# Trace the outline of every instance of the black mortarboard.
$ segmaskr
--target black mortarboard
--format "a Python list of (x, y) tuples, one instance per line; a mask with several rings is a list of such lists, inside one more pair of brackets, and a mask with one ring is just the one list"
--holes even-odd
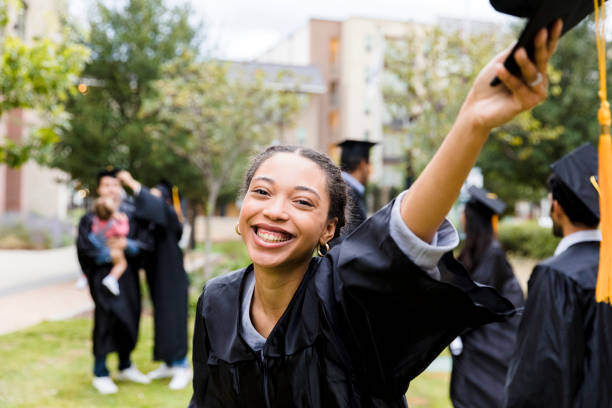
[(160, 180), (156, 186), (154, 187), (160, 191), (164, 200), (169, 201), (172, 199), (172, 185), (168, 180), (164, 178), (164, 179)]
[(594, 10), (594, 4), (593, 0), (490, 0), (490, 2), (497, 11), (515, 16), (529, 19), (526, 25), (520, 35), (517, 43), (504, 63), (506, 68), (515, 75), (520, 76), (520, 70), (514, 58), (514, 52), (519, 48), (524, 47), (533, 62), (534, 56), (534, 37), (540, 29), (546, 27), (550, 28), (555, 21), (560, 18), (563, 20), (563, 34), (574, 27)]
[(498, 198), (496, 194), (488, 192), (487, 190), (474, 186), (472, 186), (467, 190), (471, 197), (470, 201), (474, 201), (484, 206), (493, 213), (498, 215), (502, 214), (506, 207), (506, 205), (503, 201)]
[(368, 141), (352, 140), (348, 139), (338, 144), (338, 146), (342, 148), (341, 157), (342, 157), (341, 162), (345, 158), (356, 158), (369, 160), (369, 153), (371, 148), (378, 143)]
[(561, 180), (586, 206), (593, 214), (600, 218), (599, 197), (598, 193), (593, 184), (592, 178), (597, 177), (598, 171), (598, 155), (596, 150), (591, 144), (587, 143), (574, 150), (552, 164), (551, 169)]
[(97, 184), (99, 184), (101, 179), (104, 177), (110, 177), (117, 178), (117, 173), (121, 170), (112, 166), (107, 166), (107, 167), (98, 171), (96, 176)]

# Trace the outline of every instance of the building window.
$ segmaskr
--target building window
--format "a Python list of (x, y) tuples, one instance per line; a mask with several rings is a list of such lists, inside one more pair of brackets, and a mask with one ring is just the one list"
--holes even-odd
[(339, 50), (339, 39), (336, 37), (330, 39), (329, 46), (329, 63), (333, 65), (337, 63)]
[(338, 95), (338, 88), (337, 81), (331, 81), (329, 85), (329, 100), (330, 108), (337, 108), (339, 100)]
[(370, 134), (369, 130), (365, 130), (367, 131), (364, 131), (364, 139), (365, 141), (369, 141), (370, 139)]
[(28, 9), (28, 5), (26, 1), (22, 1), (22, 6), (19, 10), (14, 27), (16, 34), (22, 39), (26, 39), (26, 18)]

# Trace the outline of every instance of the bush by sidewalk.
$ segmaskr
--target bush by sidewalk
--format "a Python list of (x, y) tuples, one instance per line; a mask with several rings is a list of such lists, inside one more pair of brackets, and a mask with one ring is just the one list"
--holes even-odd
[(72, 244), (74, 240), (74, 228), (71, 222), (66, 222), (56, 219), (44, 217), (34, 214), (29, 214), (24, 216), (20, 214), (6, 214), (0, 218), (0, 249), (29, 249), (36, 250), (56, 248)]
[(540, 260), (551, 256), (559, 242), (559, 238), (554, 237), (550, 229), (542, 227), (535, 221), (524, 222), (500, 223), (498, 234), (498, 238), (504, 249), (511, 254)]

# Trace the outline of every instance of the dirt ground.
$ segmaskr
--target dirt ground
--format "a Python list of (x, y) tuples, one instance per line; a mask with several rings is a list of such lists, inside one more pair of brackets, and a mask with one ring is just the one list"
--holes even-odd
[(515, 274), (524, 293), (526, 294), (527, 290), (527, 283), (532, 271), (538, 260), (528, 258), (509, 256), (509, 261), (513, 268)]

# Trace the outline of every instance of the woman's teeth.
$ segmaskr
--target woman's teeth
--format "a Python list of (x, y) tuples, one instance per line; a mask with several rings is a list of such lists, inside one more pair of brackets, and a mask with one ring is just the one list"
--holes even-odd
[(288, 241), (292, 237), (287, 234), (278, 232), (266, 231), (259, 228), (257, 230), (257, 235), (263, 240), (269, 242), (281, 242)]

